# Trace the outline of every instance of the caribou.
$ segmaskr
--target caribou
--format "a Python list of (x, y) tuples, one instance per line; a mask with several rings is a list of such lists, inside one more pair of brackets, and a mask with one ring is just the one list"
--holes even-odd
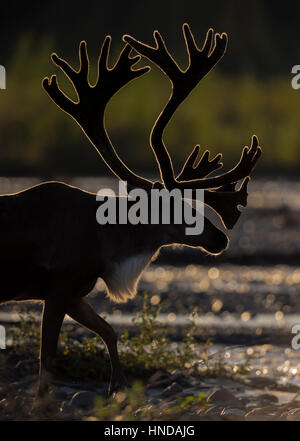
[[(85, 298), (94, 287), (98, 278), (102, 278), (106, 285), (109, 298), (115, 302), (125, 302), (135, 297), (141, 274), (155, 258), (162, 247), (177, 245), (197, 248), (209, 254), (218, 255), (228, 247), (228, 236), (205, 216), (201, 234), (191, 235), (186, 234), (186, 223), (177, 224), (172, 216), (169, 225), (162, 222), (154, 224), (98, 224), (96, 214), (99, 204), (95, 194), (62, 182), (51, 181), (42, 183), (14, 194), (0, 196), (0, 265), (2, 289), (0, 296), (0, 302), (37, 300), (43, 302), (38, 396), (42, 396), (48, 391), (61, 327), (66, 314), (85, 327), (99, 335), (107, 347), (111, 365), (110, 394), (123, 386), (126, 382), (118, 354), (116, 334), (110, 325), (93, 310)], [(56, 75), (44, 78), (42, 84), (44, 89), (56, 105), (75, 120), (113, 174), (133, 188), (142, 189), (148, 193), (155, 189), (203, 190), (205, 205), (211, 207), (221, 219), (226, 229), (232, 229), (241, 215), (240, 206), (247, 206), (247, 188), (251, 173), (262, 152), (256, 136), (252, 136), (252, 145), (243, 149), (239, 162), (228, 172), (216, 175), (216, 171), (223, 167), (221, 154), (211, 159), (209, 151), (205, 151), (201, 157), (198, 144), (189, 155), (179, 174), (175, 176), (172, 160), (163, 139), (164, 132), (175, 111), (202, 79), (223, 58), (227, 45), (227, 33), (215, 33), (213, 29), (209, 29), (203, 46), (199, 49), (189, 25), (184, 23), (183, 32), (189, 63), (185, 70), (181, 69), (168, 50), (160, 32), (154, 31), (155, 46), (148, 45), (128, 35), (123, 36), (124, 46), (114, 66), (109, 68), (111, 36), (105, 38), (99, 55), (97, 79), (94, 85), (89, 82), (89, 61), (86, 42), (82, 41), (79, 46), (79, 70), (75, 69), (66, 61), (53, 52), (52, 60), (70, 80), (77, 94), (77, 101), (71, 100), (58, 85)], [(135, 173), (121, 160), (114, 147), (105, 128), (105, 109), (111, 98), (125, 85), (150, 71), (150, 67), (133, 68), (143, 56), (160, 68), (172, 83), (170, 98), (154, 123), (150, 138), (150, 144), (159, 170), (160, 180), (152, 181)], [(132, 49), (139, 54), (131, 57)]]

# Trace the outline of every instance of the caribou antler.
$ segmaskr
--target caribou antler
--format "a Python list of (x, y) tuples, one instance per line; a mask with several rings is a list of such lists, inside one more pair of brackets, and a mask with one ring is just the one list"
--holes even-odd
[(205, 177), (212, 173), (213, 171), (217, 170), (224, 165), (220, 162), (222, 158), (222, 154), (218, 154), (214, 159), (210, 160), (210, 153), (207, 149), (203, 154), (197, 165), (196, 166), (196, 161), (198, 157), (200, 151), (200, 147), (201, 146), (197, 145), (187, 159), (181, 171), (176, 179), (179, 181), (185, 181), (191, 179), (200, 179)]
[[(215, 188), (236, 182), (246, 177), (250, 174), (261, 154), (261, 150), (259, 146), (257, 137), (253, 136), (251, 149), (244, 148), (240, 161), (232, 170), (220, 176), (206, 179), (194, 179), (195, 175), (188, 164), (187, 170), (192, 172), (185, 182), (175, 178), (172, 161), (163, 141), (163, 133), (171, 118), (179, 106), (201, 80), (216, 64), (223, 56), (226, 50), (228, 37), (226, 33), (219, 34), (210, 29), (207, 33), (205, 43), (200, 51), (197, 46), (193, 35), (188, 24), (183, 24), (183, 32), (189, 59), (188, 66), (184, 72), (174, 60), (170, 54), (161, 35), (158, 31), (154, 31), (155, 47), (147, 45), (128, 35), (123, 35), (123, 40), (128, 43), (140, 54), (144, 56), (154, 63), (167, 75), (171, 82), (172, 88), (170, 99), (154, 124), (150, 137), (150, 142), (156, 158), (160, 171), (161, 178), (166, 188), (197, 189)], [(186, 178), (187, 173), (183, 173)]]
[[(52, 60), (63, 71), (73, 84), (78, 97), (77, 103), (71, 100), (60, 89), (55, 75), (43, 80), (43, 86), (54, 102), (63, 110), (75, 119), (107, 165), (117, 177), (132, 186), (142, 188), (148, 191), (152, 188), (172, 187), (182, 188), (215, 188), (234, 183), (250, 174), (260, 154), (257, 138), (254, 136), (251, 150), (245, 148), (240, 162), (232, 171), (220, 176), (208, 179), (202, 179), (221, 167), (221, 153), (210, 161), (208, 151), (206, 151), (197, 165), (196, 160), (200, 151), (197, 145), (187, 159), (180, 174), (174, 179), (172, 161), (162, 141), (163, 131), (178, 106), (203, 77), (219, 60), (225, 52), (227, 41), (227, 34), (216, 34), (210, 29), (207, 34), (206, 41), (200, 52), (196, 46), (188, 25), (184, 25), (184, 34), (190, 60), (189, 66), (184, 72), (179, 68), (168, 52), (160, 34), (156, 30), (154, 34), (158, 47), (153, 48), (137, 41), (128, 36), (123, 37), (131, 43), (126, 44), (114, 66), (109, 68), (108, 63), (111, 41), (111, 37), (107, 36), (103, 43), (98, 61), (98, 73), (95, 85), (89, 84), (89, 62), (86, 42), (82, 41), (79, 47), (80, 66), (78, 71), (74, 70), (66, 61), (52, 53)], [(140, 56), (130, 57), (131, 45), (157, 64), (168, 74), (173, 85), (171, 98), (154, 125), (151, 135), (151, 145), (154, 151), (161, 174), (163, 183), (153, 182), (134, 173), (122, 161), (115, 150), (106, 131), (104, 121), (105, 107), (112, 96), (127, 83), (150, 71), (148, 66), (133, 71), (132, 67), (139, 61)], [(231, 228), (240, 216), (238, 205), (243, 205), (247, 195), (247, 182), (237, 192), (234, 185), (215, 191), (205, 191), (205, 203), (211, 206), (222, 218), (226, 227)]]
[(125, 46), (113, 68), (108, 68), (108, 63), (111, 41), (111, 37), (107, 36), (103, 43), (98, 61), (98, 70), (97, 79), (95, 85), (90, 85), (88, 78), (89, 72), (89, 62), (86, 41), (81, 41), (79, 48), (80, 69), (76, 71), (64, 60), (58, 57), (56, 53), (52, 53), (52, 60), (63, 71), (73, 84), (78, 97), (78, 102), (74, 102), (65, 95), (58, 86), (57, 82), (56, 75), (52, 75), (50, 79), (47, 76), (42, 83), (43, 87), (55, 103), (64, 111), (75, 119), (107, 165), (116, 176), (124, 181), (128, 181), (131, 185), (149, 190), (152, 188), (152, 182), (136, 174), (127, 167), (122, 161), (116, 152), (105, 129), (104, 118), (104, 114), (105, 108), (108, 102), (115, 93), (129, 82), (141, 76), (150, 70), (149, 66), (138, 69), (132, 70), (132, 67), (139, 61), (141, 57), (137, 56), (130, 58), (131, 48), (129, 44)]

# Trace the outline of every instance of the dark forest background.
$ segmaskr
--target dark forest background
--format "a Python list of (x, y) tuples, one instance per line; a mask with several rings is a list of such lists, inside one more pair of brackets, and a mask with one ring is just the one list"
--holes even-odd
[[(78, 43), (83, 39), (87, 40), (91, 60), (94, 67), (103, 38), (108, 34), (113, 36), (112, 62), (122, 47), (121, 36), (127, 32), (150, 44), (153, 30), (160, 30), (176, 60), (184, 67), (187, 59), (180, 25), (189, 22), (200, 47), (209, 26), (219, 32), (226, 31), (229, 35), (228, 51), (215, 70), (208, 75), (177, 112), (166, 133), (166, 142), (178, 168), (196, 143), (215, 152), (224, 151), (225, 165), (229, 167), (238, 159), (242, 147), (249, 142), (253, 132), (258, 135), (265, 151), (259, 170), (266, 173), (297, 173), (300, 165), (300, 92), (291, 88), (292, 67), (300, 63), (300, 2), (275, 3), (265, 0), (253, 0), (246, 2), (232, 0), (207, 2), (187, 0), (183, 2), (143, 1), (27, 2), (7, 2), (1, 9), (1, 41), (0, 64), (6, 67), (7, 89), (0, 92), (0, 175), (35, 175), (48, 178), (64, 175), (100, 175), (109, 172), (74, 121), (55, 106), (42, 89), (41, 81), (44, 76), (58, 73), (59, 84), (72, 95), (72, 91), (62, 75), (49, 59), (53, 50), (77, 66)], [(170, 87), (166, 78), (154, 67), (150, 73), (130, 84), (114, 97), (108, 107), (106, 120), (109, 133), (122, 159), (137, 171), (156, 174), (156, 166), (147, 141), (152, 125), (168, 97)], [(92, 68), (91, 81), (96, 77)]]

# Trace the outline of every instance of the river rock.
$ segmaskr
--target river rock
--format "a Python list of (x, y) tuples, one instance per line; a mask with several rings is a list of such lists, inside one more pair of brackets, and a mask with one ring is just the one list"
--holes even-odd
[(262, 408), (256, 408), (254, 409), (253, 409), (245, 415), (246, 420), (255, 421), (262, 421), (266, 420), (265, 410)]
[(75, 393), (72, 398), (69, 404), (69, 408), (72, 409), (88, 409), (93, 407), (94, 406), (97, 395), (96, 393), (89, 391), (80, 391), (76, 393)]
[(151, 376), (148, 382), (148, 388), (156, 388), (169, 386), (173, 381), (173, 379), (171, 375), (166, 372), (162, 371), (157, 371)]
[(175, 382), (172, 383), (172, 384), (164, 389), (161, 395), (162, 398), (168, 398), (177, 394), (180, 394), (183, 390), (182, 386)]
[(244, 420), (245, 415), (245, 411), (242, 410), (237, 408), (226, 408), (221, 412), (221, 416), (223, 416), (227, 418), (225, 419), (240, 421)]
[(211, 402), (216, 403), (225, 403), (236, 404), (241, 404), (241, 401), (236, 397), (228, 390), (224, 388), (220, 388), (210, 394), (208, 398)]
[(270, 403), (278, 403), (278, 399), (275, 395), (269, 394), (261, 394), (263, 395), (259, 395), (258, 398), (259, 400), (264, 401)]

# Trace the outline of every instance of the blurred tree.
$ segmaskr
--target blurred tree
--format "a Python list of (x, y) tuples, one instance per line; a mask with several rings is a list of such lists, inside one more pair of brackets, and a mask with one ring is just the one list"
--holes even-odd
[[(200, 143), (203, 148), (210, 147), (214, 153), (224, 149), (228, 166), (237, 159), (242, 146), (248, 142), (252, 133), (257, 132), (265, 149), (260, 169), (290, 170), (299, 168), (298, 114), (300, 94), (290, 87), (291, 67), (295, 64), (300, 64), (298, 44), (298, 25), (300, 13), (300, 2), (289, 7), (264, 0), (252, 0), (246, 3), (234, 0), (207, 2), (163, 2), (155, 0), (139, 2), (129, 0), (125, 2), (92, 1), (83, 3), (54, 1), (46, 4), (41, 2), (21, 3), (10, 2), (2, 7), (2, 25), (0, 31), (2, 46), (0, 62), (7, 69), (7, 91), (1, 91), (0, 110), (0, 174), (41, 174), (50, 177), (60, 174), (102, 174), (106, 168), (74, 122), (51, 102), (42, 89), (40, 79), (59, 70), (51, 63), (49, 55), (54, 50), (77, 65), (77, 50), (80, 39), (88, 40), (90, 57), (95, 64), (101, 43), (107, 33), (113, 35), (112, 62), (122, 47), (121, 36), (125, 33), (130, 33), (151, 44), (153, 29), (158, 28), (166, 37), (167, 45), (184, 68), (186, 61), (185, 47), (180, 28), (184, 20), (190, 23), (201, 43), (209, 26), (228, 33), (230, 38), (228, 52), (215, 71), (206, 78), (177, 112), (166, 133), (166, 140), (174, 158), (175, 163), (178, 168), (194, 144)], [(145, 170), (151, 173), (157, 173), (148, 140), (152, 124), (168, 97), (170, 85), (156, 67), (152, 72), (124, 88), (110, 103), (107, 114), (107, 126), (121, 156), (132, 168)], [(72, 86), (58, 73), (59, 83), (73, 96)], [(95, 67), (91, 73), (91, 80), (95, 80)]]

